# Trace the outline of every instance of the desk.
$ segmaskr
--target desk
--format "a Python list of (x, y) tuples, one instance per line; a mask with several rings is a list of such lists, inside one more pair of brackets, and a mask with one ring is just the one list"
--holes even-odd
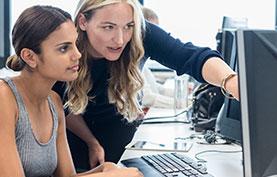
[[(173, 141), (177, 137), (187, 137), (196, 132), (190, 130), (190, 124), (174, 123), (169, 123), (167, 124), (142, 124), (138, 129), (132, 141), (133, 142), (140, 140), (147, 140), (147, 141), (163, 143)], [(207, 165), (208, 172), (216, 177), (243, 177), (242, 152), (236, 153), (226, 153), (210, 152), (200, 155), (199, 157), (207, 160), (206, 167)], [(199, 139), (189, 141), (194, 141), (192, 147), (190, 151), (184, 154), (194, 159), (194, 154), (207, 150), (237, 151), (242, 149), (240, 146), (235, 144), (229, 145), (205, 145), (196, 143)], [(138, 157), (143, 155), (154, 154), (162, 153), (163, 152), (132, 150), (126, 150), (122, 156), (121, 160), (125, 159), (130, 158)], [(172, 110), (151, 108), (147, 114), (146, 117), (173, 115), (174, 111)]]

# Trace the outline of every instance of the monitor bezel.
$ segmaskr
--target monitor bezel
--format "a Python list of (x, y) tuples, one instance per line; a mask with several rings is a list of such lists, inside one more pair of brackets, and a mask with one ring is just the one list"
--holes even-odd
[(239, 75), (239, 86), (240, 94), (239, 92), (240, 102), (241, 102), (245, 103), (241, 105), (241, 114), (242, 134), (242, 143), (243, 149), (244, 169), (244, 176), (246, 177), (250, 177), (252, 176), (251, 163), (251, 152), (249, 128), (249, 124), (248, 120), (249, 120), (248, 108), (248, 104), (247, 85), (246, 72), (245, 67), (246, 69), (245, 56), (244, 35), (244, 30), (239, 30), (238, 29), (237, 34), (238, 58), (239, 68), (238, 67)]

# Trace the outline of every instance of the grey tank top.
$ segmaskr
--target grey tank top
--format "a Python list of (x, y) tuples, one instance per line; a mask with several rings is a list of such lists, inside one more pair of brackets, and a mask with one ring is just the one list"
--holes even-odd
[(19, 111), (18, 120), (16, 124), (16, 143), (19, 154), (24, 171), (26, 177), (47, 177), (52, 176), (57, 166), (57, 162), (56, 139), (57, 135), (58, 119), (57, 112), (53, 103), (50, 97), (48, 97), (48, 102), (52, 113), (53, 121), (53, 125), (52, 134), (50, 140), (46, 143), (40, 143), (36, 138), (33, 133), (31, 125), (29, 118), (28, 113), (23, 102), (23, 100), (16, 87), (12, 80), (9, 78), (3, 78), (7, 82), (15, 96)]

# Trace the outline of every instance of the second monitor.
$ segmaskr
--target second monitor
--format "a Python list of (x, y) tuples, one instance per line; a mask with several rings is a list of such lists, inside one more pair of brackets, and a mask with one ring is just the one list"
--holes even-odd
[[(225, 98), (224, 103), (217, 117), (216, 127), (216, 132), (218, 133), (224, 138), (236, 143), (240, 144), (241, 142), (241, 112), (239, 103), (237, 100)], [(237, 55), (236, 30), (225, 30), (222, 32), (221, 47), (222, 51), (221, 52), (223, 56), (225, 61), (233, 70), (237, 71)]]
[(237, 36), (238, 44), (238, 48), (240, 99), (242, 114), (243, 149), (244, 175), (246, 177), (277, 177), (277, 95), (277, 77), (277, 31), (263, 30), (239, 30)]

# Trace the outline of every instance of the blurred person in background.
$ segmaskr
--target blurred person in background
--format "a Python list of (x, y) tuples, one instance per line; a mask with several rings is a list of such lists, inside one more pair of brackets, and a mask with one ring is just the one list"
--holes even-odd
[[(142, 105), (145, 111), (146, 109), (150, 107), (165, 108), (173, 108), (174, 102), (173, 96), (174, 92), (174, 88), (167, 88), (163, 86), (164, 85), (157, 82), (155, 77), (148, 66), (147, 65), (147, 61), (146, 63), (142, 70), (142, 76), (144, 80), (144, 85), (142, 89)], [(159, 20), (158, 15), (151, 9), (143, 6), (142, 10), (145, 20), (146, 20), (156, 25), (159, 25)]]

